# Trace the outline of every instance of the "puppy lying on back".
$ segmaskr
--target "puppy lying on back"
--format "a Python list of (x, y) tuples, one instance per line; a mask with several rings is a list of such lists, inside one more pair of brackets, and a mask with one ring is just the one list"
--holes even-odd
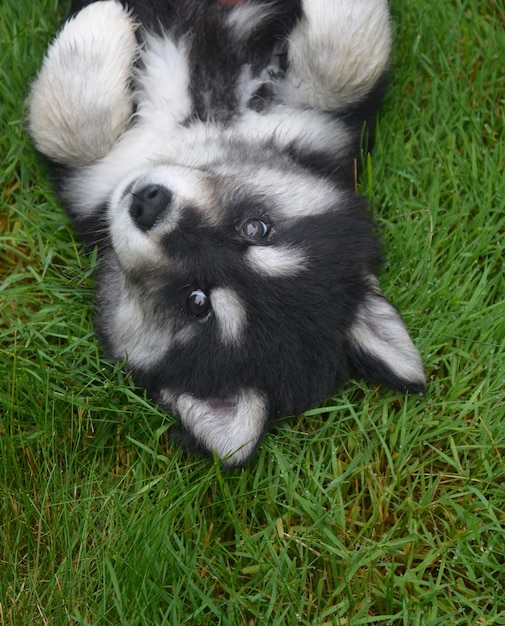
[(228, 468), (246, 463), (254, 453), (274, 417), (300, 413), (316, 405), (354, 374), (399, 390), (424, 391), (425, 381), (422, 363), (399, 314), (379, 290), (376, 274), (381, 261), (380, 248), (363, 200), (355, 191), (355, 171), (365, 127), (370, 134), (382, 93), (390, 46), (390, 19), (386, 0), (249, 0), (244, 2), (207, 0), (133, 0), (126, 5), (110, 0), (90, 4), (75, 0), (72, 15), (49, 48), (31, 93), (29, 128), (36, 146), (51, 162), (59, 196), (79, 233), (99, 248), (97, 331), (110, 357), (126, 361), (136, 380), (159, 404), (179, 416), (178, 437), (185, 445), (220, 456)]

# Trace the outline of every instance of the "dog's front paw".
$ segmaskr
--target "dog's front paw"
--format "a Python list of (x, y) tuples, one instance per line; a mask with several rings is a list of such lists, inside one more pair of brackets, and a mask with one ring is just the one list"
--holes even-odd
[(47, 52), (41, 69), (32, 87), (29, 104), (29, 131), (38, 150), (54, 161), (71, 166), (81, 166), (91, 163), (107, 154), (127, 126), (132, 113), (133, 103), (130, 85), (132, 67), (137, 51), (134, 22), (119, 2), (112, 0), (104, 0), (87, 6), (67, 22)]
[(289, 37), (288, 46), (289, 68), (284, 82), (281, 86), (281, 94), (286, 102), (326, 110), (345, 110), (360, 102), (371, 90), (386, 70), (391, 46), (391, 25), (387, 0), (303, 0), (303, 13), (302, 18)]

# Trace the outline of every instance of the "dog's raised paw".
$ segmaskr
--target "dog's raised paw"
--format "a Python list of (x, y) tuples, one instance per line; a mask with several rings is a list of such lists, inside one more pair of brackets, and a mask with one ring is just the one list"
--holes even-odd
[(126, 127), (132, 113), (133, 101), (130, 86), (132, 68), (137, 51), (134, 22), (119, 2), (108, 0), (86, 6), (74, 17), (68, 20), (48, 50), (41, 69), (32, 87), (29, 103), (29, 130), (39, 151), (54, 161), (72, 166), (80, 166), (92, 163), (108, 153)]
[(391, 42), (391, 25), (387, 0), (303, 0), (303, 17), (290, 35), (288, 52), (289, 68), (285, 81), (281, 88), (284, 98), (300, 105), (329, 110), (344, 110), (365, 98), (387, 68)]

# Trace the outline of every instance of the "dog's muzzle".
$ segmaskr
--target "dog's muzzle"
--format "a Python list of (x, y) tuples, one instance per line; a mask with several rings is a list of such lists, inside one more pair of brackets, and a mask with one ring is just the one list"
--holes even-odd
[(153, 184), (149, 184), (139, 190), (132, 193), (132, 199), (129, 211), (131, 217), (136, 226), (141, 230), (145, 232), (151, 229), (161, 219), (168, 209), (172, 200), (172, 192), (163, 185)]

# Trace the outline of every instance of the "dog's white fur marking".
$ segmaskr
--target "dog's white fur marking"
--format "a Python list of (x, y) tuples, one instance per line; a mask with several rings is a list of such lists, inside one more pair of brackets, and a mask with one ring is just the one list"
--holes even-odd
[(282, 104), (271, 106), (266, 116), (251, 110), (245, 110), (237, 121), (233, 131), (255, 143), (261, 142), (267, 143), (273, 140), (276, 146), (285, 149), (291, 145), (295, 145), (305, 150), (311, 150), (315, 152), (319, 150), (328, 150), (328, 146), (334, 145), (337, 152), (346, 147), (353, 138), (346, 127), (318, 112), (313, 110), (301, 110)]
[(137, 47), (133, 23), (126, 10), (117, 2), (108, 1), (89, 5), (80, 12), (77, 17), (68, 21), (53, 44), (49, 48), (38, 76), (32, 88), (32, 95), (29, 104), (29, 128), (38, 149), (54, 161), (68, 165), (78, 166), (93, 162), (108, 153), (125, 129), (131, 116), (133, 103), (129, 82)]
[(294, 276), (303, 271), (306, 267), (306, 256), (303, 250), (298, 249), (288, 246), (267, 246), (253, 246), (247, 252), (246, 258), (252, 269), (261, 274), (271, 277)]
[(269, 16), (272, 10), (267, 4), (257, 5), (246, 3), (236, 6), (229, 14), (228, 19), (228, 23), (232, 28), (234, 34), (237, 41), (242, 41), (250, 36), (254, 30), (260, 27), (262, 21)]
[(192, 105), (189, 89), (190, 74), (187, 59), (187, 49), (184, 41), (173, 42), (169, 37), (148, 37), (142, 56), (143, 69), (139, 70), (137, 76), (137, 90), (135, 97), (138, 107), (137, 115), (142, 123), (163, 128), (173, 119), (174, 124), (183, 122), (191, 112)]
[(163, 357), (172, 340), (172, 332), (168, 326), (158, 329), (152, 327), (145, 318), (145, 309), (130, 295), (123, 294), (115, 311), (115, 317), (108, 329), (113, 333), (115, 345), (123, 346), (122, 354), (116, 354), (115, 358), (122, 360), (127, 358), (130, 365), (152, 365)]
[(232, 344), (239, 345), (243, 336), (243, 332), (246, 325), (247, 319), (246, 311), (239, 297), (233, 290), (228, 287), (219, 287), (211, 290), (210, 297), (213, 311), (217, 319), (223, 341), (227, 344)]
[[(294, 220), (300, 218), (319, 215), (332, 211), (337, 211), (339, 201), (344, 197), (345, 193), (335, 187), (333, 183), (324, 178), (309, 173), (305, 170), (303, 173), (273, 166), (252, 163), (246, 173), (242, 172), (240, 176), (241, 188), (250, 194), (261, 193), (266, 205), (279, 217), (285, 220)], [(234, 163), (226, 163), (222, 167), (216, 166), (215, 168), (218, 173), (227, 174), (233, 181)], [(257, 185), (260, 180), (262, 185)]]
[(267, 417), (266, 401), (262, 394), (252, 389), (244, 389), (236, 397), (223, 401), (204, 400), (196, 398), (189, 394), (183, 394), (174, 400), (170, 393), (166, 393), (167, 398), (180, 416), (182, 425), (209, 449), (217, 454), (219, 458), (226, 459), (225, 466), (229, 467), (239, 465), (249, 458), (252, 452), (258, 444), (258, 439), (262, 434)]
[(279, 172), (269, 173), (265, 167), (264, 173), (263, 188), (268, 190), (273, 203), (277, 199), (284, 218), (289, 219), (295, 219), (325, 213), (337, 207), (340, 194), (332, 184), (323, 179), (319, 179), (315, 176), (311, 179), (306, 176), (303, 183), (297, 176)]
[(280, 86), (281, 94), (290, 101), (325, 110), (342, 110), (362, 99), (387, 67), (391, 43), (391, 24), (386, 0), (312, 0), (304, 2), (303, 17), (290, 36), (289, 56), (289, 68), (286, 79)]
[(110, 220), (112, 245), (122, 268), (127, 271), (143, 265), (148, 265), (152, 263), (159, 265), (159, 250), (155, 239), (134, 226), (127, 212), (128, 211), (116, 211)]

